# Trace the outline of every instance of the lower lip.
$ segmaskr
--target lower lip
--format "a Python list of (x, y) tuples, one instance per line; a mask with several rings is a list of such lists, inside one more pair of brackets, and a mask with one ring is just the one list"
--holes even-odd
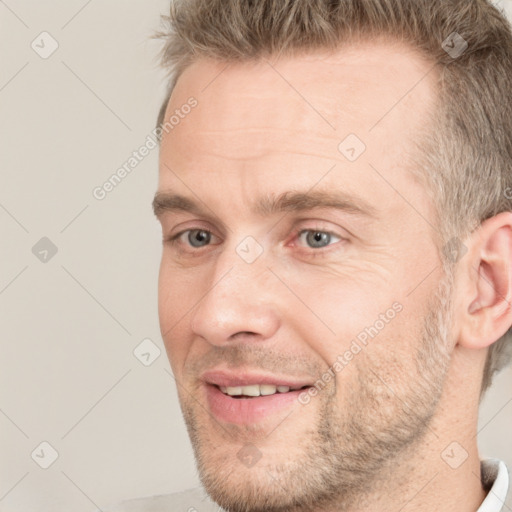
[(225, 394), (215, 385), (207, 384), (206, 389), (207, 400), (211, 413), (218, 419), (229, 423), (243, 425), (256, 423), (277, 412), (285, 409), (293, 404), (299, 405), (298, 398), (301, 393), (307, 392), (307, 388), (288, 392), (250, 398), (233, 398)]

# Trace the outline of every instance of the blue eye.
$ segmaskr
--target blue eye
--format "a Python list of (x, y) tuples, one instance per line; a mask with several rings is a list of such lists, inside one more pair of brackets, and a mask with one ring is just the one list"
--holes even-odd
[[(168, 242), (173, 245), (184, 245), (190, 248), (199, 249), (216, 243), (212, 239), (216, 238), (213, 233), (205, 229), (199, 228), (185, 230), (169, 238)], [(301, 230), (296, 236), (301, 240), (300, 245), (313, 249), (318, 249), (312, 253), (312, 255), (319, 255), (324, 253), (319, 250), (342, 240), (342, 238), (328, 231), (317, 230), (313, 229)]]
[(202, 229), (194, 229), (188, 230), (183, 232), (182, 234), (188, 233), (187, 239), (189, 244), (194, 247), (201, 247), (208, 244), (211, 240), (211, 234), (209, 231)]
[(299, 233), (299, 238), (304, 242), (304, 235), (306, 235), (305, 240), (309, 247), (314, 248), (321, 248), (329, 245), (333, 238), (337, 239), (336, 242), (342, 239), (331, 233), (325, 231), (311, 230), (304, 230)]

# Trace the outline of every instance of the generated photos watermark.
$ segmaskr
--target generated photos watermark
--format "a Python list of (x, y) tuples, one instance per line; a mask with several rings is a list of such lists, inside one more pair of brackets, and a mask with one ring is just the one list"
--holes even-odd
[(101, 201), (105, 199), (143, 160), (156, 148), (164, 133), (168, 134), (179, 125), (184, 118), (198, 105), (197, 99), (191, 96), (185, 103), (175, 110), (173, 114), (163, 123), (158, 126), (147, 136), (145, 141), (137, 150), (133, 151), (129, 158), (103, 183), (95, 187), (92, 191), (92, 195), (96, 200)]
[(333, 364), (321, 376), (312, 386), (299, 395), (298, 400), (302, 405), (307, 405), (311, 400), (311, 398), (317, 395), (319, 391), (323, 390), (330, 381), (335, 378), (336, 374), (341, 372), (363, 349), (367, 347), (369, 341), (375, 338), (403, 309), (403, 305), (399, 302), (395, 302), (385, 312), (380, 314), (377, 320), (371, 325), (361, 330), (351, 342), (350, 347), (343, 354), (339, 354)]

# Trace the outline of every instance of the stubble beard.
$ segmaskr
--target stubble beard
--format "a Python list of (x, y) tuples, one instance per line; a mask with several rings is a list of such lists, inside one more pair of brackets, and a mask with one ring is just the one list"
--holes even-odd
[[(372, 492), (377, 485), (390, 478), (389, 469), (408, 450), (412, 449), (421, 442), (437, 409), (450, 361), (448, 346), (448, 330), (451, 319), (451, 276), (445, 276), (434, 294), (421, 331), (421, 339), (414, 360), (414, 368), (405, 368), (399, 359), (374, 360), (366, 353), (363, 364), (358, 363), (357, 377), (341, 390), (347, 396), (342, 411), (338, 404), (336, 387), (326, 388), (318, 396), (318, 418), (315, 425), (300, 434), (298, 439), (284, 435), (284, 441), (295, 444), (293, 451), (279, 446), (268, 451), (269, 463), (265, 464), (265, 448), (261, 447), (262, 459), (252, 468), (244, 467), (236, 457), (241, 437), (250, 435), (250, 428), (237, 430), (231, 441), (233, 450), (224, 449), (230, 444), (229, 435), (210, 418), (201, 422), (201, 415), (206, 416), (205, 411), (185, 393), (180, 394), (180, 402), (193, 448), (200, 477), (206, 491), (226, 512), (298, 512), (318, 510), (348, 511)], [(301, 455), (275, 462), (271, 457), (278, 447), (285, 454), (298, 451)], [(286, 429), (296, 414), (308, 413), (299, 409), (277, 428)], [(210, 432), (212, 422), (218, 434)], [(396, 370), (402, 367), (401, 375), (397, 377)], [(297, 405), (307, 409), (310, 405)]]

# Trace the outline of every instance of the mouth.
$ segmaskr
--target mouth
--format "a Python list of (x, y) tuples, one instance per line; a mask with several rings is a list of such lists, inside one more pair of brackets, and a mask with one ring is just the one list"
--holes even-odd
[(217, 386), (222, 393), (235, 399), (251, 399), (262, 396), (268, 396), (307, 389), (308, 385), (298, 387), (294, 387), (285, 385), (261, 384), (252, 384), (254, 385), (236, 386)]
[(231, 424), (243, 425), (254, 424), (276, 415), (283, 414), (286, 410), (300, 405), (299, 395), (309, 389), (313, 385), (304, 380), (300, 381), (291, 378), (243, 373), (234, 374), (223, 371), (215, 371), (202, 374), (203, 387), (206, 395), (206, 402), (208, 410), (216, 420)]

